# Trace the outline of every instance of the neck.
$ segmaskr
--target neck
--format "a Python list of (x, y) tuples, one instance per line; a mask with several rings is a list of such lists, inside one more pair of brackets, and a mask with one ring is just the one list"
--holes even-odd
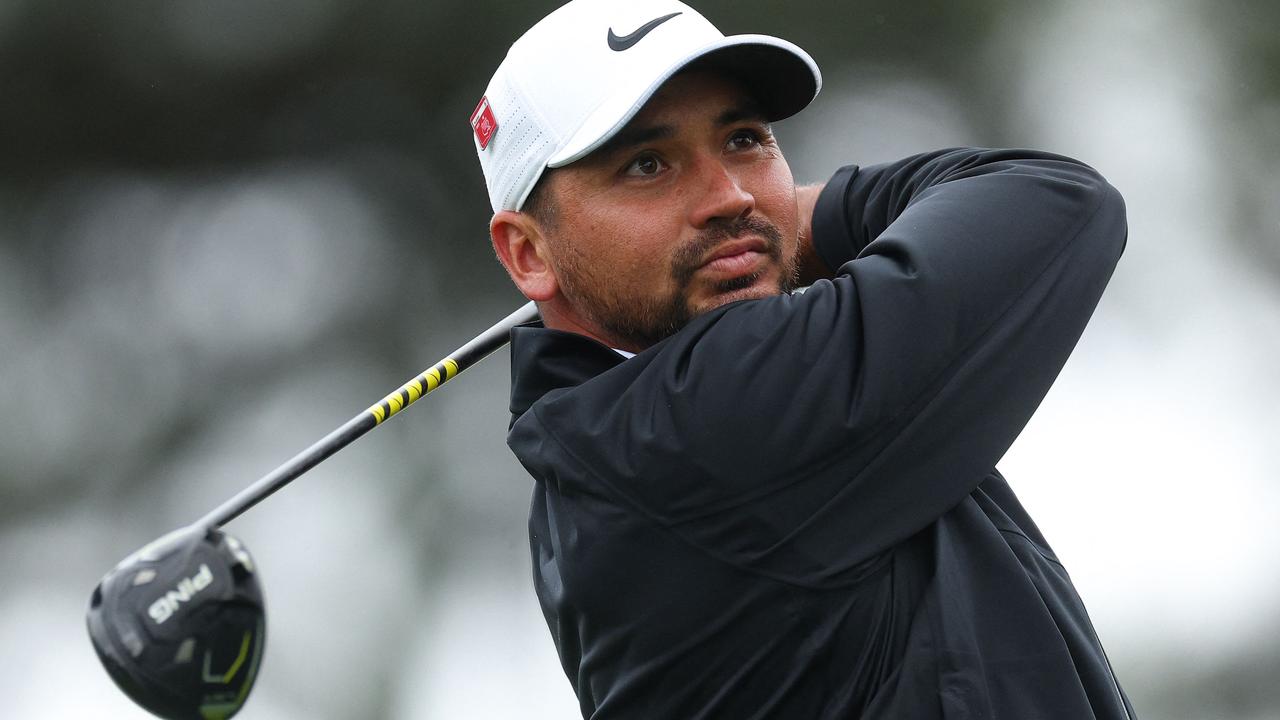
[(551, 300), (537, 303), (545, 327), (574, 333), (585, 336), (608, 347), (637, 353), (645, 349), (609, 336), (605, 333), (595, 328), (594, 324), (584, 319), (570, 307), (562, 295)]

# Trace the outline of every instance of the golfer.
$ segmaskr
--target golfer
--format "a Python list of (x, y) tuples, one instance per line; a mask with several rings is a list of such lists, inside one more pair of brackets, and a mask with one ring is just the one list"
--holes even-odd
[(560, 659), (586, 719), (878, 719), (1131, 720), (1134, 715), (1066, 571), (995, 466), (1041, 402), (1085, 326), (1126, 243), (1125, 211), (1120, 195), (1088, 166), (1061, 156), (1022, 150), (951, 149), (868, 167), (845, 166), (823, 185), (797, 186), (768, 123), (804, 109), (821, 88), (818, 68), (804, 50), (768, 35), (724, 36), (693, 9), (673, 0), (574, 0), (536, 24), (510, 48), (470, 120), (494, 213), (489, 227), (495, 252), (521, 292), (538, 304), (544, 322), (513, 331), (510, 447), (534, 479), (530, 532), (535, 587)]

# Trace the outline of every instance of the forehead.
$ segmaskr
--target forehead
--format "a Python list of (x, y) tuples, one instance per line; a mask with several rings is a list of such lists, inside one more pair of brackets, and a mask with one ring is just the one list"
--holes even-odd
[(694, 69), (681, 72), (666, 81), (633, 118), (606, 143), (585, 157), (566, 166), (546, 170), (533, 194), (535, 206), (546, 208), (559, 207), (565, 197), (579, 195), (586, 189), (603, 182), (604, 177), (612, 174), (620, 157), (650, 142), (676, 136), (684, 128), (727, 126), (745, 121), (765, 122), (766, 114), (759, 102), (745, 88), (743, 83), (721, 73)]
[(673, 135), (685, 126), (730, 124), (746, 119), (763, 120), (764, 114), (759, 105), (737, 80), (706, 70), (692, 70), (679, 73), (668, 80), (618, 133), (584, 160), (608, 156), (659, 135)]
[(723, 109), (733, 106), (749, 107), (763, 114), (753, 98), (738, 80), (714, 71), (694, 69), (681, 72), (664, 83), (629, 124), (638, 124), (650, 121), (655, 117), (673, 114), (685, 115), (695, 111), (701, 111), (709, 115), (718, 115)]

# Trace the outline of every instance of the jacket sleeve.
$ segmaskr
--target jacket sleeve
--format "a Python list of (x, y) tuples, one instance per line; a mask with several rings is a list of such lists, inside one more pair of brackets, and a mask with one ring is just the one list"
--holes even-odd
[(877, 555), (925, 527), (973, 491), (1009, 447), (1047, 392), (1087, 323), (1123, 249), (1126, 233), (1123, 200), (1093, 169), (1067, 158), (1029, 151), (950, 150), (874, 167), (841, 169), (823, 192), (815, 217), (815, 247), (837, 274), (800, 294), (732, 304), (701, 317), (671, 338), (588, 383), (540, 402), (512, 431), (536, 434), (546, 466), (529, 468), (564, 483), (563, 490), (601, 493), (730, 563), (790, 582), (819, 586), (849, 581), (876, 562)]

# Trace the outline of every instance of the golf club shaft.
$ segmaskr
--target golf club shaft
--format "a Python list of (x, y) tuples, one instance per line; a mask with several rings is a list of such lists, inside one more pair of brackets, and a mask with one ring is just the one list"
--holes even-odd
[(537, 319), (538, 313), (534, 303), (529, 302), (459, 348), (428, 370), (414, 378), (378, 403), (353, 418), (207, 514), (194, 524), (200, 527), (221, 527), (375, 427), (389, 419), (424, 395), (437, 388), (508, 342), (510, 330), (517, 325)]

